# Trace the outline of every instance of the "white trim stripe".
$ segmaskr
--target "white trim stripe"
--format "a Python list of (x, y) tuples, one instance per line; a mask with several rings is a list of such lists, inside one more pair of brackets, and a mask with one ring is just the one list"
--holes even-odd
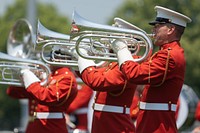
[(35, 117), (39, 119), (60, 119), (64, 118), (64, 114), (60, 112), (33, 112), (35, 113)]
[[(139, 108), (145, 110), (156, 110), (171, 111), (176, 111), (176, 107), (177, 105), (176, 104), (162, 103), (152, 103), (140, 102), (139, 104)], [(171, 109), (169, 108), (171, 105)]]
[(93, 105), (93, 109), (97, 111), (109, 112), (116, 113), (121, 113), (130, 114), (130, 108), (118, 106), (107, 105), (95, 103)]

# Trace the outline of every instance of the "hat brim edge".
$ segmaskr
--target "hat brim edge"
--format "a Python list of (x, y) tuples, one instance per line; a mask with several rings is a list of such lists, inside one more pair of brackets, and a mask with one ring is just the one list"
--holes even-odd
[(152, 21), (154, 22), (149, 22), (149, 25), (155, 26), (153, 25), (157, 24), (165, 24), (166, 22)]

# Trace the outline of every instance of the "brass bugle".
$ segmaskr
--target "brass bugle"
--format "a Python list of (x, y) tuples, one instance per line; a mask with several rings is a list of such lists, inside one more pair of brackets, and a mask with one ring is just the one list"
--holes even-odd
[[(4, 53), (0, 52), (0, 74), (1, 72), (0, 80), (0, 84), (12, 85), (19, 86), (24, 86), (24, 85), (20, 79), (21, 79), (20, 75), (20, 71), (23, 69), (28, 69), (36, 74), (39, 74), (36, 76), (42, 80), (41, 84), (44, 85), (48, 82), (48, 77), (51, 73), (51, 71), (49, 67), (44, 63), (40, 61), (28, 59), (18, 58)], [(46, 78), (40, 76), (44, 74), (48, 75), (47, 76)]]
[[(42, 24), (38, 19), (37, 31), (36, 36), (36, 40), (35, 51), (40, 51), (41, 55), (41, 59), (45, 62), (51, 65), (58, 66), (62, 66), (77, 67), (78, 65), (77, 59), (75, 58), (76, 52), (75, 46), (76, 42), (76, 39), (72, 40), (70, 40), (70, 36), (66, 34), (62, 34), (48, 29), (44, 26)], [(88, 42), (90, 42), (87, 40), (85, 40), (81, 42), (81, 48), (88, 49), (92, 50), (91, 49), (90, 46)], [(101, 66), (103, 63), (104, 65), (104, 61), (99, 61), (95, 63), (97, 63), (97, 66)], [(59, 50), (60, 54), (55, 53)], [(95, 45), (98, 46), (98, 44)], [(51, 56), (51, 61), (50, 59)]]
[[(97, 60), (110, 61), (117, 61), (117, 58), (116, 54), (111, 51), (111, 44), (114, 40), (118, 39), (122, 39), (126, 41), (129, 48), (133, 56), (136, 55), (140, 56), (140, 58), (134, 59), (134, 61), (139, 62), (141, 62), (149, 57), (152, 53), (153, 46), (151, 38), (145, 33), (141, 31), (137, 30), (123, 28), (106, 25), (99, 24), (89, 21), (82, 17), (75, 11), (73, 13), (73, 19), (71, 32), (70, 37), (70, 39), (78, 38), (76, 41), (76, 50), (78, 54), (83, 57), (89, 59)], [(90, 55), (85, 55), (80, 52), (80, 46), (81, 42), (85, 39), (87, 39), (91, 41), (91, 46), (95, 43), (93, 42), (101, 44), (103, 45), (101, 46), (111, 52), (107, 53), (99, 52), (98, 55), (94, 54), (92, 56)], [(142, 53), (141, 56), (137, 54)], [(96, 50), (97, 52), (98, 50), (99, 46)]]

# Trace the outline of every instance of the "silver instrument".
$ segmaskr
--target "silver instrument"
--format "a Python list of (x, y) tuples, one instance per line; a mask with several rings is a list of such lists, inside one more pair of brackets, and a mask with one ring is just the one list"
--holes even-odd
[[(38, 21), (37, 29), (36, 40), (35, 51), (40, 51), (41, 55), (41, 59), (48, 64), (56, 66), (56, 65), (61, 66), (77, 67), (78, 66), (77, 59), (75, 56), (77, 56), (76, 49), (75, 50), (76, 39), (72, 40), (70, 40), (70, 36), (68, 35), (59, 33), (48, 29), (44, 26), (43, 26), (39, 20)], [(92, 50), (88, 42), (90, 42), (87, 40), (85, 40), (81, 42), (80, 47), (85, 48), (83, 49), (88, 49)], [(103, 61), (99, 62), (97, 62), (97, 66), (99, 66), (105, 62)], [(51, 60), (50, 58), (51, 56)]]
[(49, 67), (47, 66), (42, 62), (35, 60), (25, 59), (16, 57), (0, 52), (0, 74), (1, 72), (0, 79), (0, 84), (12, 85), (19, 86), (23, 86), (20, 75), (20, 71), (23, 69), (28, 69), (36, 74), (36, 76), (42, 80), (43, 80), (42, 83), (44, 86), (48, 81), (48, 76), (44, 79), (40, 76), (44, 74), (48, 75), (51, 74), (51, 71)]
[[(0, 74), (1, 72), (0, 80), (0, 84), (14, 85), (17, 86), (23, 86), (20, 75), (20, 71), (23, 69), (29, 69), (33, 72), (43, 81), (42, 83), (43, 85), (47, 83), (48, 81), (48, 76), (51, 72), (49, 67), (45, 64), (42, 62), (33, 59), (38, 59), (38, 57), (36, 57), (36, 53), (34, 51), (34, 40), (36, 39), (33, 39), (32, 27), (29, 22), (25, 19), (20, 19), (15, 22), (15, 23), (10, 32), (7, 41), (7, 54), (3, 53), (0, 52)], [(46, 77), (42, 77), (42, 75), (47, 75)]]
[[(150, 56), (152, 53), (153, 46), (150, 37), (145, 33), (138, 30), (123, 28), (106, 25), (99, 24), (92, 22), (89, 21), (82, 17), (75, 11), (73, 13), (73, 19), (71, 32), (70, 39), (72, 40), (77, 37), (76, 42), (76, 50), (78, 54), (84, 58), (95, 60), (112, 61), (117, 61), (117, 58), (115, 52), (114, 54), (111, 48), (111, 44), (114, 40), (118, 39), (122, 39), (126, 41), (130, 51), (131, 51), (132, 55), (136, 55), (140, 57), (141, 58), (134, 59), (134, 61), (139, 62), (141, 62)], [(84, 39), (89, 39), (91, 46), (93, 46), (97, 48), (96, 49), (92, 51), (96, 52), (89, 55), (80, 52), (80, 45)], [(97, 50), (102, 48), (105, 49), (110, 52), (103, 52)], [(94, 44), (102, 44), (101, 47), (97, 47)]]
[[(58, 66), (77, 66), (77, 61), (75, 60), (73, 60), (73, 52), (75, 51), (74, 46), (74, 44), (69, 42), (70, 37), (69, 36), (69, 35), (62, 34), (48, 29), (45, 26), (44, 27), (38, 19), (37, 27), (36, 40), (36, 45), (34, 46), (35, 50), (36, 51), (40, 52), (41, 58), (43, 61), (51, 65)], [(58, 51), (63, 54), (59, 54), (55, 53)]]
[[(114, 22), (113, 26), (123, 28), (129, 29), (136, 30), (143, 32), (146, 34), (146, 32), (140, 28), (135, 25), (133, 25), (133, 24), (126, 21), (121, 18), (116, 17), (114, 18)], [(152, 34), (148, 34), (148, 36), (152, 37), (153, 35), (154, 34), (150, 35)]]
[(38, 57), (36, 57), (34, 50), (34, 43), (35, 39), (33, 39), (34, 37), (31, 24), (25, 19), (20, 19), (16, 21), (11, 30), (8, 37), (7, 42), (7, 53), (12, 56), (17, 57), (23, 58), (38, 59)]

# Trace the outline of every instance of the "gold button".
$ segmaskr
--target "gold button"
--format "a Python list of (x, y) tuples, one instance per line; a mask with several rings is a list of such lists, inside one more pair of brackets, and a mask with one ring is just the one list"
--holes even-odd
[(34, 113), (34, 111), (31, 111), (30, 114), (33, 115)]
[(65, 74), (68, 74), (68, 72), (65, 72)]
[(88, 69), (91, 71), (92, 71), (92, 68)]
[(36, 107), (33, 105), (32, 104), (31, 109), (34, 109)]
[(32, 103), (35, 103), (35, 100), (32, 100)]
[(139, 109), (137, 108), (133, 110), (132, 113), (133, 115), (134, 113), (134, 115), (138, 113)]

